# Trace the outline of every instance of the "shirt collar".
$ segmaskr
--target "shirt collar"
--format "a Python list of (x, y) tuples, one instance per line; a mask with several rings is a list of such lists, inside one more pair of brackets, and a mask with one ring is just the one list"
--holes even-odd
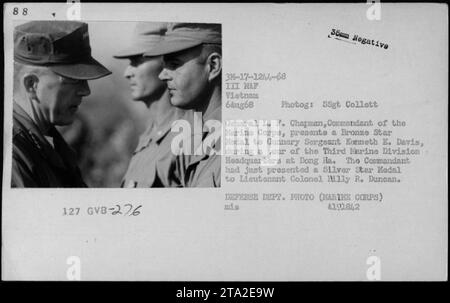
[(203, 118), (203, 121), (212, 120), (216, 120), (221, 121), (221, 107), (218, 107), (215, 109), (206, 116), (206, 114)]
[(175, 107), (171, 107), (168, 113), (165, 117), (166, 118), (162, 119), (163, 123), (159, 124), (154, 124), (155, 131), (152, 136), (155, 141), (159, 144), (162, 140), (171, 130), (173, 122), (179, 119), (183, 116), (184, 112), (181, 110)]

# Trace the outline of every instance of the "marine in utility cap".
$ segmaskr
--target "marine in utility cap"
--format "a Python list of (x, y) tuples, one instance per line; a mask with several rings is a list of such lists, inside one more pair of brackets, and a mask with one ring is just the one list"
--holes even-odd
[[(194, 110), (196, 117), (200, 117), (203, 126), (201, 146), (195, 146), (188, 152), (184, 151), (177, 159), (177, 174), (181, 176), (182, 185), (186, 187), (220, 187), (220, 173), (221, 159), (220, 155), (221, 89), (222, 53), (221, 24), (177, 23), (171, 26), (161, 43), (156, 47), (144, 55), (146, 56), (163, 55), (164, 61), (164, 68), (158, 77), (167, 84), (172, 105), (185, 109)], [(203, 150), (203, 154), (195, 153), (199, 148)], [(194, 129), (193, 136), (199, 131)], [(192, 142), (199, 141), (192, 137)]]
[(171, 105), (166, 84), (157, 77), (163, 68), (163, 61), (160, 55), (144, 57), (144, 53), (153, 49), (161, 42), (169, 24), (160, 22), (139, 22), (136, 26), (129, 46), (125, 49), (118, 52), (114, 57), (120, 59), (129, 59), (129, 64), (125, 70), (124, 76), (128, 81), (130, 86), (132, 100), (144, 102), (148, 109), (148, 126), (146, 130), (140, 137), (138, 145), (132, 156), (126, 173), (122, 181), (122, 187), (180, 187), (179, 177), (175, 175), (175, 155), (171, 151), (171, 144), (174, 134), (170, 132), (172, 123), (183, 115), (184, 111), (176, 108)]
[(112, 74), (109, 70), (92, 57), (87, 23), (73, 21), (33, 21), (15, 27), (14, 36), (13, 146), (12, 174), (11, 187), (86, 187), (76, 163), (76, 156), (73, 151), (64, 140), (55, 127), (72, 124), (83, 97), (88, 96), (90, 92), (87, 80), (96, 79)]

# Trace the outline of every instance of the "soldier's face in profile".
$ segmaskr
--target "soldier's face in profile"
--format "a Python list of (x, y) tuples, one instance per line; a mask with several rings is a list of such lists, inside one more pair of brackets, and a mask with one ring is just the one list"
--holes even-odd
[(131, 89), (131, 93), (133, 100), (150, 101), (157, 99), (166, 89), (165, 83), (158, 78), (158, 76), (162, 69), (163, 65), (162, 56), (150, 57), (137, 56), (129, 58), (130, 62), (124, 73), (125, 78), (129, 80), (129, 84)]
[(82, 97), (90, 95), (90, 90), (87, 81), (68, 78), (56, 74), (50, 70), (47, 72), (39, 76), (36, 88), (36, 94), (41, 111), (49, 122), (54, 125), (67, 125), (73, 123), (77, 111), (82, 101)]
[(185, 109), (195, 109), (197, 105), (201, 102), (202, 96), (206, 93), (208, 85), (208, 72), (206, 63), (200, 61), (201, 47), (196, 47), (188, 50), (176, 53), (170, 54), (164, 56), (164, 68), (159, 77), (166, 82), (169, 92), (172, 105)]

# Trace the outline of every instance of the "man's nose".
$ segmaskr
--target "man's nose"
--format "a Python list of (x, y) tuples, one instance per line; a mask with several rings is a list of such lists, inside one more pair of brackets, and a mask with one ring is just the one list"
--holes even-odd
[(80, 88), (78, 92), (78, 95), (84, 97), (90, 95), (91, 92), (89, 87), (88, 82), (87, 80), (82, 80), (80, 84)]
[(159, 75), (158, 76), (160, 80), (165, 81), (170, 80), (170, 74), (167, 68), (163, 68)]
[(124, 77), (127, 79), (131, 78), (133, 74), (133, 67), (130, 65), (128, 65), (124, 72)]

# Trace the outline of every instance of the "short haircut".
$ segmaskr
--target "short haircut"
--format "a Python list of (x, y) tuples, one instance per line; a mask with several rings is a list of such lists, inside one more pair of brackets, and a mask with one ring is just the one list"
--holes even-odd
[(221, 56), (222, 54), (222, 46), (219, 44), (208, 44), (204, 43), (206, 44), (202, 44), (202, 49), (199, 60), (204, 63), (210, 54), (215, 52), (220, 54)]

